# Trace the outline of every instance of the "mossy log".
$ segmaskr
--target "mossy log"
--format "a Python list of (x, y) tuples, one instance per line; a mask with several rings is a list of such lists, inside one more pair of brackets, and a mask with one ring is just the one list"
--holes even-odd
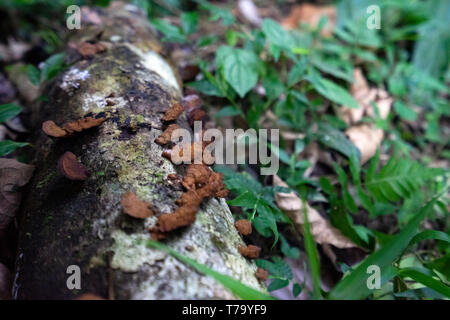
[[(154, 142), (163, 127), (161, 118), (170, 106), (181, 99), (181, 85), (176, 73), (164, 57), (155, 32), (142, 12), (130, 5), (114, 4), (108, 8), (96, 11), (102, 23), (92, 24), (82, 23), (82, 30), (71, 30), (69, 42), (75, 44), (85, 41), (102, 42), (107, 49), (89, 58), (81, 58), (73, 46), (68, 45), (66, 58), (73, 63), (41, 91), (46, 99), (35, 106), (33, 111), (35, 131), (40, 133), (36, 139), (35, 175), (30, 183), (28, 195), (24, 202), (20, 222), (20, 238), (12, 296), (17, 299), (73, 299), (83, 293), (92, 293), (105, 298), (128, 299), (220, 299), (236, 298), (215, 280), (200, 273), (163, 252), (148, 248), (149, 228), (156, 223), (156, 217), (138, 220), (124, 214), (120, 205), (121, 195), (130, 190), (154, 207), (160, 213), (172, 212), (176, 208), (175, 201), (183, 191), (166, 178), (171, 173), (184, 174), (185, 166), (176, 166), (161, 156), (163, 149)], [(227, 274), (256, 289), (264, 290), (263, 285), (254, 277), (255, 265), (240, 255), (236, 247), (244, 243), (235, 228), (232, 215), (224, 200), (215, 198), (203, 202), (194, 225), (172, 232), (164, 242), (171, 247), (217, 271)], [(109, 118), (99, 127), (87, 130), (67, 138), (50, 138), (39, 129), (43, 121), (52, 120), (59, 125), (89, 115), (104, 115)], [(92, 173), (86, 181), (70, 181), (57, 170), (57, 159), (67, 151), (73, 152)], [(71, 264), (81, 267), (81, 289), (69, 289), (66, 283), (69, 276), (67, 269)], [(184, 128), (189, 128), (184, 114), (176, 123)]]

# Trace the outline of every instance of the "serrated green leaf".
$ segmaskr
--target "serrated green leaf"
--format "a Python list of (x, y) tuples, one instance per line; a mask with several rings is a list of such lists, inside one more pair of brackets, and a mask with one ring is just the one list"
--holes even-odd
[(237, 49), (226, 47), (221, 47), (218, 52), (219, 59), (219, 63), (223, 66), (223, 70), (225, 79), (238, 94), (242, 98), (255, 86), (258, 80), (258, 70), (259, 58), (254, 53), (254, 52), (242, 49)]
[(294, 44), (294, 40), (291, 34), (275, 21), (266, 17), (262, 22), (261, 28), (269, 42), (284, 49), (288, 49), (292, 48)]
[(281, 279), (292, 280), (293, 278), (292, 270), (289, 266), (285, 261), (278, 257), (274, 256), (273, 258), (272, 256), (272, 261), (261, 259), (256, 259), (255, 262), (257, 266), (262, 268), (269, 272), (269, 275), (272, 277)]

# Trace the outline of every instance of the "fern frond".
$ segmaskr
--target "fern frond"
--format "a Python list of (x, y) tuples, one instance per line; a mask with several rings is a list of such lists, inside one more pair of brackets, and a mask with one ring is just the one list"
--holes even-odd
[(426, 184), (425, 183), (434, 177), (443, 174), (443, 170), (432, 168), (428, 168), (423, 166), (417, 162), (407, 158), (392, 158), (380, 170), (377, 174), (376, 169), (378, 159), (374, 159), (374, 163), (370, 166), (369, 171), (365, 178), (364, 185), (367, 190), (376, 201), (385, 202), (397, 202), (403, 199), (407, 199), (416, 191)]

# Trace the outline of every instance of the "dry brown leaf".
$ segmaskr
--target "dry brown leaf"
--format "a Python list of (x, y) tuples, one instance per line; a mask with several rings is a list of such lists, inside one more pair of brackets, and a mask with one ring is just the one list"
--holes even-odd
[(258, 9), (254, 3), (250, 0), (239, 0), (237, 6), (239, 12), (244, 18), (246, 20), (254, 26), (256, 27), (260, 27), (262, 20), (259, 14)]
[(373, 124), (360, 124), (347, 129), (345, 133), (346, 133), (350, 141), (360, 150), (361, 154), (361, 164), (366, 162), (374, 156), (382, 141), (384, 136), (384, 133), (382, 129), (378, 128)]
[(386, 91), (382, 89), (370, 88), (360, 68), (355, 68), (353, 73), (354, 79), (350, 89), (350, 93), (359, 104), (359, 108), (352, 108), (343, 106), (337, 109), (337, 115), (348, 124), (356, 124), (362, 119), (364, 115), (374, 118), (375, 117), (375, 113), (371, 104), (373, 102), (377, 105), (380, 117), (386, 119), (389, 114), (393, 99), (389, 95)]
[[(371, 89), (374, 91), (375, 99), (373, 100), (376, 104), (377, 105), (380, 118), (385, 119), (388, 117), (392, 105), (393, 99), (391, 96), (389, 96), (388, 92), (383, 89)], [(370, 105), (370, 101), (368, 107), (365, 108), (365, 112), (368, 117), (375, 118), (375, 113), (374, 108)]]
[[(320, 215), (318, 211), (308, 205), (307, 206), (308, 220), (309, 220), (312, 233), (316, 242), (320, 244), (330, 244), (338, 248), (351, 248), (356, 246), (351, 240), (346, 237), (337, 229), (332, 226), (330, 222)], [(289, 218), (294, 224), (298, 231), (302, 233), (302, 227), (304, 223), (303, 202), (294, 192), (286, 193), (277, 192), (275, 195), (276, 202), (279, 208), (286, 213)], [(287, 187), (287, 184), (280, 179), (277, 175), (273, 175), (273, 185), (276, 186)]]
[(367, 82), (362, 73), (362, 69), (356, 68), (353, 73), (354, 81), (351, 86), (350, 91), (351, 94), (359, 104), (359, 108), (352, 108), (344, 106), (337, 109), (337, 114), (339, 118), (340, 118), (348, 124), (358, 123), (363, 118), (365, 107), (363, 101), (369, 98), (373, 99), (374, 97), (369, 97), (370, 90)]
[(336, 10), (334, 6), (318, 6), (305, 3), (300, 5), (295, 6), (291, 11), (290, 15), (283, 19), (281, 23), (284, 28), (289, 29), (294, 29), (299, 27), (300, 23), (306, 23), (314, 27), (317, 27), (321, 17), (325, 15), (328, 19), (327, 23), (323, 29), (322, 28), (321, 34), (325, 36), (330, 36), (334, 27), (336, 23)]
[(13, 159), (2, 158), (0, 161), (0, 229), (6, 228), (14, 216), (20, 204), (21, 194), (17, 189), (27, 184), (33, 174), (34, 166), (21, 163)]

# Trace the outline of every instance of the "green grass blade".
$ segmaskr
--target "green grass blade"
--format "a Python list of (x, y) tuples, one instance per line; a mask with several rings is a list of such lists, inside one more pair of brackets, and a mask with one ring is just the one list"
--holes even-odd
[(411, 241), (410, 245), (413, 245), (422, 241), (431, 239), (445, 241), (449, 243), (450, 243), (450, 235), (444, 232), (435, 230), (426, 230), (416, 235)]
[(229, 276), (225, 275), (213, 270), (206, 266), (192, 259), (157, 241), (150, 240), (147, 242), (147, 246), (166, 252), (182, 262), (189, 265), (199, 272), (212, 277), (220, 283), (226, 288), (230, 290), (233, 294), (244, 300), (272, 300), (276, 299), (273, 297), (243, 284), (239, 281)]
[(410, 242), (416, 234), (416, 230), (436, 201), (437, 198), (435, 198), (426, 204), (402, 231), (389, 242), (379, 250), (375, 252), (367, 258), (350, 274), (339, 282), (328, 295), (328, 299), (339, 300), (347, 299), (350, 300), (364, 299), (372, 292), (367, 286), (366, 282), (368, 277), (367, 268), (371, 265), (376, 265), (380, 268), (382, 276), (387, 273), (392, 264), (403, 252), (408, 246)]
[(408, 277), (436, 291), (437, 292), (442, 294), (448, 298), (450, 298), (450, 287), (446, 285), (440, 281), (413, 268), (406, 268), (398, 271), (398, 275), (403, 278)]
[(311, 232), (310, 225), (308, 217), (306, 201), (302, 199), (303, 203), (304, 221), (303, 228), (303, 232), (305, 249), (307, 254), (313, 282), (313, 294), (315, 299), (321, 299), (322, 297), (321, 293), (320, 280), (320, 271), (319, 258), (314, 238)]

